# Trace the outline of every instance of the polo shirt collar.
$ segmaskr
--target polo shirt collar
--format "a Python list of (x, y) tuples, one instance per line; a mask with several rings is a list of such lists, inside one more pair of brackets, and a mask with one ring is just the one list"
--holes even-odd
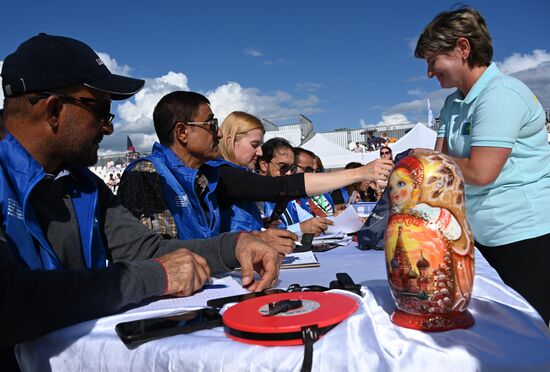
[(498, 68), (494, 62), (492, 62), (483, 73), (470, 90), (466, 97), (462, 100), (467, 104), (471, 103), (487, 86), (492, 79), (501, 74), (500, 70)]

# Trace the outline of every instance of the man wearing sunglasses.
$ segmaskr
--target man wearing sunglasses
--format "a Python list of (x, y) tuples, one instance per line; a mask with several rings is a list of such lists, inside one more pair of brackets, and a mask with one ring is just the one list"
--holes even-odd
[[(14, 344), (26, 341), (65, 326), (115, 313), (146, 299), (163, 295), (187, 296), (200, 289), (212, 273), (228, 271), (238, 266), (243, 267), (243, 284), (254, 290), (272, 286), (277, 277), (279, 262), (277, 252), (250, 234), (226, 234), (210, 240), (165, 240), (148, 230), (127, 211), (102, 181), (86, 168), (96, 162), (99, 144), (104, 136), (113, 133), (110, 101), (129, 98), (143, 87), (144, 81), (112, 74), (97, 54), (86, 44), (70, 38), (40, 34), (26, 41), (13, 53), (4, 59), (1, 75), (5, 99), (3, 117), (6, 135), (0, 142), (0, 363), (4, 370), (16, 370), (12, 349)], [(253, 266), (259, 266), (264, 274), (258, 282), (253, 279)]]
[(207, 98), (200, 93), (181, 91), (166, 94), (156, 105), (153, 114), (153, 120), (159, 143), (155, 143), (150, 156), (136, 160), (127, 167), (122, 177), (118, 194), (125, 206), (149, 228), (167, 238), (191, 239), (196, 238), (207, 238), (220, 235), (220, 212), (215, 194), (219, 176), (217, 168), (207, 164), (207, 161), (215, 159), (220, 155), (218, 145), (221, 133)]
[[(303, 168), (313, 168), (313, 158), (310, 164), (302, 163), (296, 166), (294, 149), (290, 143), (284, 139), (275, 137), (269, 140), (262, 145), (262, 155), (257, 163), (257, 168), (262, 176), (272, 177), (283, 176), (298, 173), (303, 174)], [(300, 235), (306, 233), (311, 233), (317, 235), (326, 230), (333, 222), (326, 218), (315, 218), (311, 213), (306, 210), (295, 200), (290, 200), (287, 205), (287, 208), (281, 216), (281, 227)], [(264, 203), (264, 216), (270, 216), (275, 207), (275, 203)]]
[[(297, 200), (300, 206), (311, 214), (316, 217), (326, 217), (334, 214), (334, 206), (329, 192), (322, 194), (309, 197), (302, 197)], [(297, 168), (297, 173), (313, 173), (322, 172), (317, 167), (316, 155), (312, 152), (306, 149), (298, 147), (294, 147), (295, 164)]]

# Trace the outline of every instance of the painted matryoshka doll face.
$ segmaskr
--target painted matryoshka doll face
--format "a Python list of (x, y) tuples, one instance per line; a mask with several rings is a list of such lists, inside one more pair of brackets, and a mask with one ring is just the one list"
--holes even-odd
[(391, 205), (400, 209), (405, 207), (413, 198), (414, 184), (410, 176), (409, 171), (403, 168), (397, 168), (391, 175), (388, 184), (388, 189)]

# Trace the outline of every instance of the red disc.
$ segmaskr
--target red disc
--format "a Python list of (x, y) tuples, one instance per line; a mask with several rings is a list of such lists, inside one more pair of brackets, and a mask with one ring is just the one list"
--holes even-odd
[[(295, 339), (275, 340), (269, 338), (276, 338), (280, 335), (300, 333), (304, 326), (316, 325), (320, 329), (336, 325), (345, 319), (357, 309), (358, 305), (357, 301), (351, 297), (339, 294), (319, 292), (292, 292), (259, 297), (244, 301), (226, 310), (223, 315), (223, 320), (228, 336), (236, 340), (243, 342), (264, 345), (295, 345), (302, 344), (302, 340), (298, 335)], [(302, 300), (302, 307), (271, 316), (266, 316), (269, 304), (284, 300)]]

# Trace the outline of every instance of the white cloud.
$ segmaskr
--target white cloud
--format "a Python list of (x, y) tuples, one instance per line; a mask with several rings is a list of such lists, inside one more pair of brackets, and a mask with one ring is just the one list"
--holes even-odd
[(411, 122), (404, 114), (398, 113), (388, 114), (382, 115), (382, 120), (377, 123), (367, 123), (364, 119), (360, 119), (360, 124), (361, 128), (371, 128), (382, 125), (391, 125), (410, 124)]
[(112, 73), (122, 75), (130, 75), (131, 68), (127, 65), (119, 65), (116, 59), (110, 57), (110, 55), (106, 53), (102, 52), (96, 52), (106, 66)]
[(315, 106), (320, 102), (316, 96), (311, 95), (305, 99), (299, 99), (285, 92), (279, 91), (272, 94), (263, 94), (258, 88), (245, 88), (236, 82), (230, 82), (205, 93), (211, 102), (212, 109), (221, 122), (227, 115), (233, 111), (244, 111), (254, 115), (260, 118), (265, 117), (276, 116), (293, 115), (298, 113), (307, 114), (315, 113), (321, 110)]
[(388, 115), (384, 115), (382, 116), (382, 120), (377, 123), (377, 125), (392, 125), (405, 124), (409, 124), (411, 123), (407, 117), (403, 114), (392, 114)]
[(532, 54), (525, 54), (515, 53), (508, 57), (502, 62), (496, 62), (500, 70), (505, 74), (513, 74), (522, 71), (532, 69), (536, 67), (541, 63), (550, 61), (550, 54), (544, 50), (539, 49), (535, 49)]
[(245, 48), (243, 51), (244, 54), (253, 57), (259, 57), (264, 55), (264, 53), (260, 50), (256, 48), (250, 47), (252, 48)]

